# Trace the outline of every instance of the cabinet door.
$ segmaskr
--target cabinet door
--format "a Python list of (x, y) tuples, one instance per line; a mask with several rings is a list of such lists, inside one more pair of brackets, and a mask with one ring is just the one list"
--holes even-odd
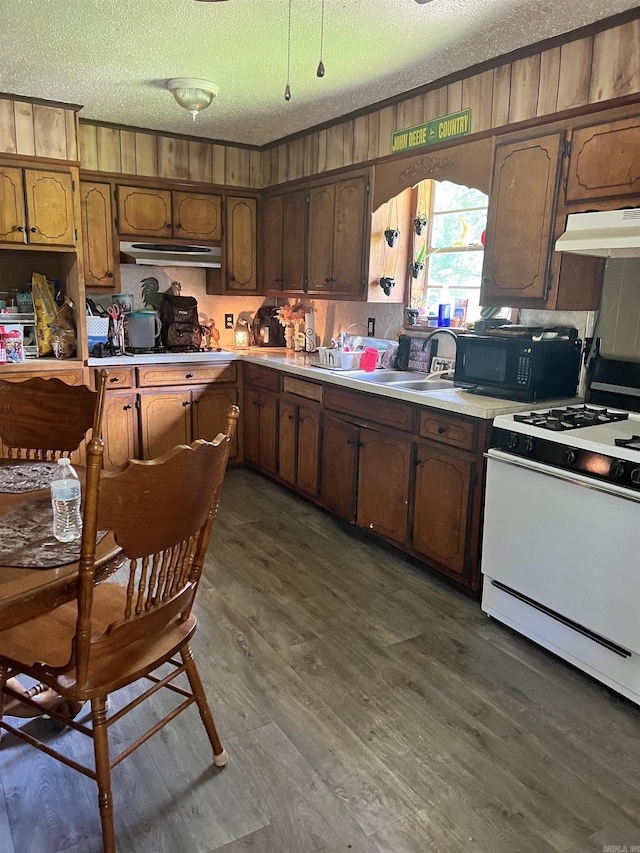
[(113, 470), (121, 467), (131, 458), (136, 458), (137, 452), (137, 414), (135, 406), (135, 395), (132, 391), (125, 393), (107, 393), (105, 397), (105, 404), (103, 420), (104, 460), (104, 469)]
[(1, 166), (0, 171), (0, 241), (7, 243), (25, 243), (27, 239), (22, 170), (17, 167)]
[(568, 202), (640, 194), (640, 116), (632, 118), (578, 129), (572, 133), (570, 158), (565, 198)]
[(358, 428), (348, 422), (329, 416), (325, 416), (322, 429), (321, 480), (321, 500), (324, 506), (349, 521), (353, 521), (355, 517), (355, 499), (358, 441)]
[(80, 194), (84, 259), (84, 279), (86, 285), (114, 287), (115, 281), (115, 262), (113, 242), (113, 224), (111, 200), (111, 189), (109, 184), (88, 182), (80, 182)]
[(142, 459), (156, 458), (179, 444), (189, 444), (191, 440), (190, 393), (188, 389), (178, 388), (171, 390), (140, 392), (139, 397), (140, 407), (139, 411)]
[(307, 195), (306, 189), (297, 192), (285, 194), (283, 200), (282, 268), (283, 272), (283, 290), (288, 291), (304, 291), (304, 274)]
[(70, 172), (48, 172), (26, 169), (24, 174), (28, 227), (28, 243), (36, 245), (54, 245), (75, 246), (75, 229), (73, 211), (73, 186)]
[(334, 247), (334, 216), (335, 184), (326, 185), (309, 189), (308, 220), (307, 266), (307, 282), (306, 291), (311, 292), (330, 292), (332, 288), (332, 278)]
[(367, 203), (367, 180), (365, 176), (338, 183), (335, 188), (335, 202), (332, 281), (330, 290), (334, 293), (344, 293), (358, 295), (362, 292), (364, 285), (364, 260), (365, 214)]
[(297, 406), (291, 402), (281, 400), (279, 408), (279, 436), (278, 471), (280, 478), (291, 485), (296, 485), (297, 479)]
[(412, 545), (416, 551), (462, 575), (464, 571), (469, 511), (470, 486), (473, 473), (473, 462), (443, 451), (424, 446), (418, 448), (414, 501), (414, 512)]
[(275, 395), (264, 393), (260, 393), (259, 416), (260, 421), (259, 432), (259, 449), (260, 467), (269, 473), (276, 474), (277, 468), (278, 409), (278, 401)]
[(173, 192), (173, 236), (210, 241), (219, 241), (222, 236), (222, 222), (221, 218), (222, 202), (221, 196), (181, 192)]
[(312, 496), (317, 496), (319, 488), (319, 460), (321, 425), (321, 414), (319, 410), (311, 409), (301, 405), (298, 409), (297, 430), (297, 484), (300, 489)]
[(407, 534), (411, 442), (400, 440), (364, 428), (360, 433), (360, 444), (358, 468), (357, 509), (356, 521), (360, 525), (400, 543), (404, 544)]
[(257, 212), (256, 199), (250, 198), (226, 197), (226, 288), (228, 292), (245, 292), (257, 290), (256, 242)]
[[(237, 405), (237, 390), (233, 388), (211, 388), (191, 391), (192, 407), (192, 441), (201, 438), (211, 442), (219, 433), (224, 432), (227, 412), (230, 406)], [(237, 435), (234, 435), (230, 452), (230, 458), (237, 458)]]
[(138, 187), (118, 186), (118, 232), (122, 235), (162, 236), (167, 237), (172, 235), (171, 194), (170, 190), (150, 189)]
[(260, 448), (260, 443), (259, 439), (260, 431), (260, 401), (259, 392), (252, 388), (245, 388), (244, 393), (244, 401), (241, 415), (242, 419), (244, 457), (246, 461), (258, 466), (260, 462), (259, 452)]
[(263, 201), (262, 210), (262, 244), (263, 278), (265, 290), (283, 290), (283, 255), (282, 251), (283, 231), (283, 195), (268, 197)]
[(534, 139), (496, 146), (491, 192), (489, 202), (480, 304), (488, 306), (514, 306), (530, 304), (544, 304), (550, 284), (549, 271), (554, 217), (563, 134), (557, 133)]

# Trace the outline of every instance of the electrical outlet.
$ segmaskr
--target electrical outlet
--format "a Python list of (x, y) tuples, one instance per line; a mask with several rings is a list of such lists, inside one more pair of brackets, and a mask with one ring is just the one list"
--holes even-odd
[(375, 318), (368, 318), (367, 325), (367, 333), (369, 337), (374, 337), (375, 335)]
[(234, 329), (234, 314), (224, 314), (224, 325), (225, 329)]

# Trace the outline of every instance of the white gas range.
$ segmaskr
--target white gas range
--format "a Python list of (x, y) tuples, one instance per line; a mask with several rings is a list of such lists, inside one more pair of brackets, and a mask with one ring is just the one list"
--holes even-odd
[(622, 401), (633, 405), (640, 401), (631, 387), (622, 392), (619, 383), (614, 387), (611, 382), (605, 395), (619, 404), (612, 408), (592, 401), (585, 405), (556, 408), (551, 405), (527, 413), (498, 416), (494, 421), (491, 447), (487, 453), (487, 478), (482, 563), (484, 577), (482, 607), (484, 611), (588, 673), (640, 705), (640, 413), (619, 407)]

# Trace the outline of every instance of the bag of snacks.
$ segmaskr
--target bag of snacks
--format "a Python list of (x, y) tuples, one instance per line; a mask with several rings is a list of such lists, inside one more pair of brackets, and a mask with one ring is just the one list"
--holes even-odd
[(77, 346), (77, 338), (74, 319), (73, 305), (67, 297), (64, 303), (57, 313), (56, 317), (51, 324), (51, 344), (55, 358), (69, 358), (75, 354)]
[(57, 308), (54, 297), (55, 292), (53, 284), (47, 280), (45, 276), (34, 272), (32, 276), (31, 289), (36, 319), (36, 332), (39, 356), (49, 355), (53, 349), (51, 339), (51, 326), (57, 315)]

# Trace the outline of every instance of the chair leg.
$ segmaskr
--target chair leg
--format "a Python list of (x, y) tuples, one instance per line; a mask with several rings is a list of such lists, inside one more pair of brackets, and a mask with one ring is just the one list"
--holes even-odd
[(214, 721), (190, 646), (186, 645), (180, 652), (182, 660), (185, 666), (188, 679), (197, 704), (202, 721), (207, 733), (214, 752), (214, 765), (222, 767), (228, 763), (228, 755), (221, 744)]
[(99, 697), (91, 701), (93, 728), (93, 735), (99, 806), (102, 829), (104, 853), (116, 853), (115, 834), (113, 816), (113, 802), (111, 786), (111, 771), (108, 738), (108, 728), (106, 724), (106, 697)]
[[(0, 720), (3, 720), (5, 706), (7, 697), (4, 692), (4, 688), (7, 682), (9, 675), (9, 671), (8, 667), (0, 667)], [(0, 729), (0, 739), (3, 733)]]

